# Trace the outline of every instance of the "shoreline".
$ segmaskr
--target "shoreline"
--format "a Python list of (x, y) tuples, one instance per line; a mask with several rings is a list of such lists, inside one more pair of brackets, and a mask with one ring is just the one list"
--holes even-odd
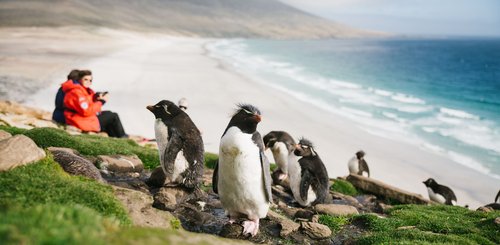
[[(439, 183), (448, 186), (453, 189), (461, 206), (467, 204), (473, 209), (491, 202), (498, 191), (495, 179), (476, 172), (442, 157), (423, 150), (415, 146), (372, 135), (367, 133), (353, 125), (351, 121), (295, 98), (275, 88), (270, 87), (263, 81), (236, 71), (222, 61), (211, 57), (204, 46), (212, 39), (173, 37), (155, 35), (147, 36), (130, 33), (115, 33), (115, 38), (126, 37), (126, 42), (110, 40), (110, 44), (117, 43), (113, 50), (102, 54), (76, 61), (75, 68), (87, 68), (92, 70), (94, 74), (93, 88), (97, 91), (110, 91), (110, 100), (103, 109), (118, 112), (128, 133), (154, 138), (153, 127), (154, 117), (145, 107), (162, 99), (168, 99), (174, 102), (185, 96), (188, 100), (190, 105), (187, 112), (201, 131), (206, 151), (218, 153), (218, 142), (231, 116), (236, 104), (242, 102), (254, 104), (263, 112), (263, 120), (257, 128), (262, 136), (272, 130), (283, 130), (289, 132), (296, 140), (303, 136), (315, 143), (317, 152), (323, 160), (332, 178), (348, 175), (347, 162), (360, 148), (367, 153), (366, 158), (371, 171), (371, 177), (402, 189), (417, 193), (428, 199), (427, 190), (422, 182), (432, 176)], [(69, 71), (61, 65), (59, 72), (51, 77), (63, 75), (59, 80), (55, 80), (31, 97), (25, 104), (52, 111), (54, 97), (58, 87)], [(273, 163), (272, 153), (266, 152), (269, 158)], [(100, 44), (88, 42), (89, 46)]]

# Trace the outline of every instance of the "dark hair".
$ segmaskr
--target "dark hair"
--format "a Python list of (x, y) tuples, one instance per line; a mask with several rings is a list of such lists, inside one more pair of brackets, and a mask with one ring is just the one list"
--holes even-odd
[(79, 73), (80, 71), (76, 69), (74, 69), (67, 75), (67, 79), (70, 80), (78, 80), (79, 76)]
[(84, 76), (91, 75), (92, 75), (92, 72), (89, 70), (80, 70), (78, 74), (78, 80), (81, 80)]

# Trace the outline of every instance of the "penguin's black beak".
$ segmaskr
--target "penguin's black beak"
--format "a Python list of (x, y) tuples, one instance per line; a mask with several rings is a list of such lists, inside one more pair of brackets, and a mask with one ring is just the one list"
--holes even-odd
[(152, 112), (154, 108), (154, 107), (150, 105), (149, 104), (146, 108)]

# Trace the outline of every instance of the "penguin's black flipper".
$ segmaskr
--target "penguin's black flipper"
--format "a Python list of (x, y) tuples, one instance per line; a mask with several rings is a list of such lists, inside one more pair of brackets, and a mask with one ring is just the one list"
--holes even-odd
[(258, 146), (259, 150), (261, 164), (263, 176), (264, 185), (267, 199), (267, 201), (271, 203), (273, 203), (271, 186), (272, 180), (270, 172), (270, 164), (264, 152), (265, 151), (264, 146), (263, 140), (259, 132), (256, 131), (252, 136), (252, 139), (254, 143)]
[(495, 203), (498, 203), (499, 202), (500, 194), (500, 189), (495, 198)]
[(303, 169), (301, 174), (300, 189), (300, 196), (303, 200), (307, 200), (308, 192), (310, 186), (312, 182), (312, 177), (313, 177), (309, 171), (307, 169)]
[(367, 164), (365, 160), (364, 159), (360, 159), (362, 160), (359, 160), (359, 173), (357, 174), (362, 175), (363, 175), (363, 172), (367, 172), (369, 178), (370, 174), (369, 169)]
[(164, 167), (166, 171), (166, 174), (169, 178), (174, 173), (175, 161), (175, 160), (177, 156), (182, 147), (182, 140), (179, 134), (174, 130), (170, 131), (172, 132), (169, 132), (170, 135), (168, 144), (163, 155), (163, 161), (162, 161), (165, 165)]
[(215, 165), (215, 167), (212, 178), (212, 188), (214, 192), (214, 193), (218, 194), (218, 159)]

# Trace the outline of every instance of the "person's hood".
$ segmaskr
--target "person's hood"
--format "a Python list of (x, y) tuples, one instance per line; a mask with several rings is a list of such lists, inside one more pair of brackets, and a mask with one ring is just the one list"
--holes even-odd
[(72, 80), (68, 80), (61, 85), (63, 92), (67, 93), (68, 92), (74, 89), (80, 89), (84, 90), (88, 92), (88, 94), (92, 94), (94, 93), (92, 89), (83, 87), (79, 82)]

